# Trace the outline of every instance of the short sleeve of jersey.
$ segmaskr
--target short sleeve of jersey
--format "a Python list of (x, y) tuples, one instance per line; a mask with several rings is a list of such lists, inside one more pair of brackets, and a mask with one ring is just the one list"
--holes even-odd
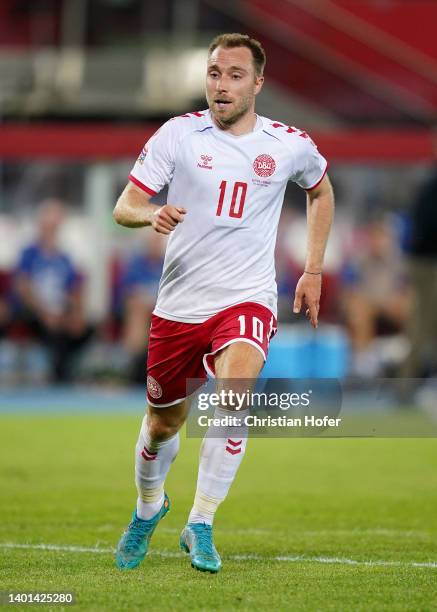
[(170, 182), (173, 176), (178, 139), (177, 122), (173, 120), (169, 120), (159, 128), (151, 138), (146, 142), (129, 176), (130, 180), (139, 187), (151, 195), (155, 195), (162, 190), (164, 186)]
[(317, 186), (323, 178), (328, 168), (328, 162), (319, 152), (313, 141), (306, 135), (306, 137), (296, 136), (296, 146), (294, 150), (295, 155), (294, 160), (294, 167), (290, 179), (297, 183), (300, 187), (306, 190), (310, 190)]

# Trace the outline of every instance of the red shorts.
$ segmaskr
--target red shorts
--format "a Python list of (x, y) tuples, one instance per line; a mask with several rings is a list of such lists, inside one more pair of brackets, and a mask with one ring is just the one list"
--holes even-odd
[(249, 343), (256, 347), (266, 361), (270, 339), (276, 332), (276, 319), (268, 308), (260, 304), (252, 302), (245, 302), (223, 310), (200, 324), (177, 322), (152, 315), (147, 362), (147, 398), (150, 405), (157, 407), (165, 407), (181, 401), (187, 397), (186, 379), (199, 379), (204, 382), (208, 375), (215, 376), (214, 355), (226, 346), (239, 341)]

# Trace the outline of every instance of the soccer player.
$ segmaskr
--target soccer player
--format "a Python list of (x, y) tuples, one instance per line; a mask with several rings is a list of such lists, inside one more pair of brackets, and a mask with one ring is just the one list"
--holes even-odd
[[(178, 432), (186, 418), (188, 409), (186, 379), (205, 379), (208, 373), (218, 379), (256, 379), (266, 360), (270, 338), (276, 330), (276, 291), (274, 257), (275, 241), (287, 180), (292, 180), (307, 191), (308, 240), (306, 264), (296, 289), (293, 311), (299, 313), (304, 302), (312, 325), (317, 328), (323, 258), (334, 209), (333, 193), (326, 173), (327, 164), (306, 132), (255, 114), (255, 98), (263, 86), (265, 54), (259, 42), (244, 34), (222, 34), (212, 41), (208, 53), (206, 84), (207, 110), (189, 113), (169, 120), (146, 143), (130, 175), (129, 180), (113, 211), (116, 222), (131, 228), (148, 226), (169, 237), (156, 306), (152, 316), (147, 365), (147, 412), (142, 424), (136, 448), (135, 479), (138, 492), (137, 507), (117, 547), (116, 562), (120, 569), (134, 568), (143, 560), (157, 524), (169, 510), (170, 502), (164, 490), (165, 478), (180, 446)], [(213, 543), (212, 526), (215, 512), (228, 493), (246, 448), (245, 410), (240, 411), (240, 426), (229, 427), (219, 439), (208, 431), (201, 447), (197, 487), (193, 506), (180, 539), (180, 547), (190, 555), (192, 566), (203, 571), (218, 572), (222, 563)], [(160, 208), (149, 201), (168, 183), (168, 203)], [(218, 417), (228, 414), (229, 405), (215, 409)]]

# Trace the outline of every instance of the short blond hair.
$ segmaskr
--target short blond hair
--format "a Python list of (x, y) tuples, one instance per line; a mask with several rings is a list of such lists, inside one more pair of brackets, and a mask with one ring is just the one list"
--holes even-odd
[(266, 54), (260, 42), (247, 35), (238, 33), (228, 33), (224, 34), (220, 34), (213, 39), (208, 49), (208, 58), (217, 47), (229, 48), (246, 47), (251, 51), (256, 75), (258, 76), (262, 76), (266, 62)]

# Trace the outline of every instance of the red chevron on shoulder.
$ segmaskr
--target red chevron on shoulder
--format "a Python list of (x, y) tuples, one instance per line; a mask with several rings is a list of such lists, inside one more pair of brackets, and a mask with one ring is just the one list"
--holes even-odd
[(198, 112), (200, 111), (193, 111), (195, 112), (190, 112), (179, 116), (179, 117), (183, 117), (187, 118), (191, 116), (199, 117), (203, 117), (204, 115), (205, 114)]

